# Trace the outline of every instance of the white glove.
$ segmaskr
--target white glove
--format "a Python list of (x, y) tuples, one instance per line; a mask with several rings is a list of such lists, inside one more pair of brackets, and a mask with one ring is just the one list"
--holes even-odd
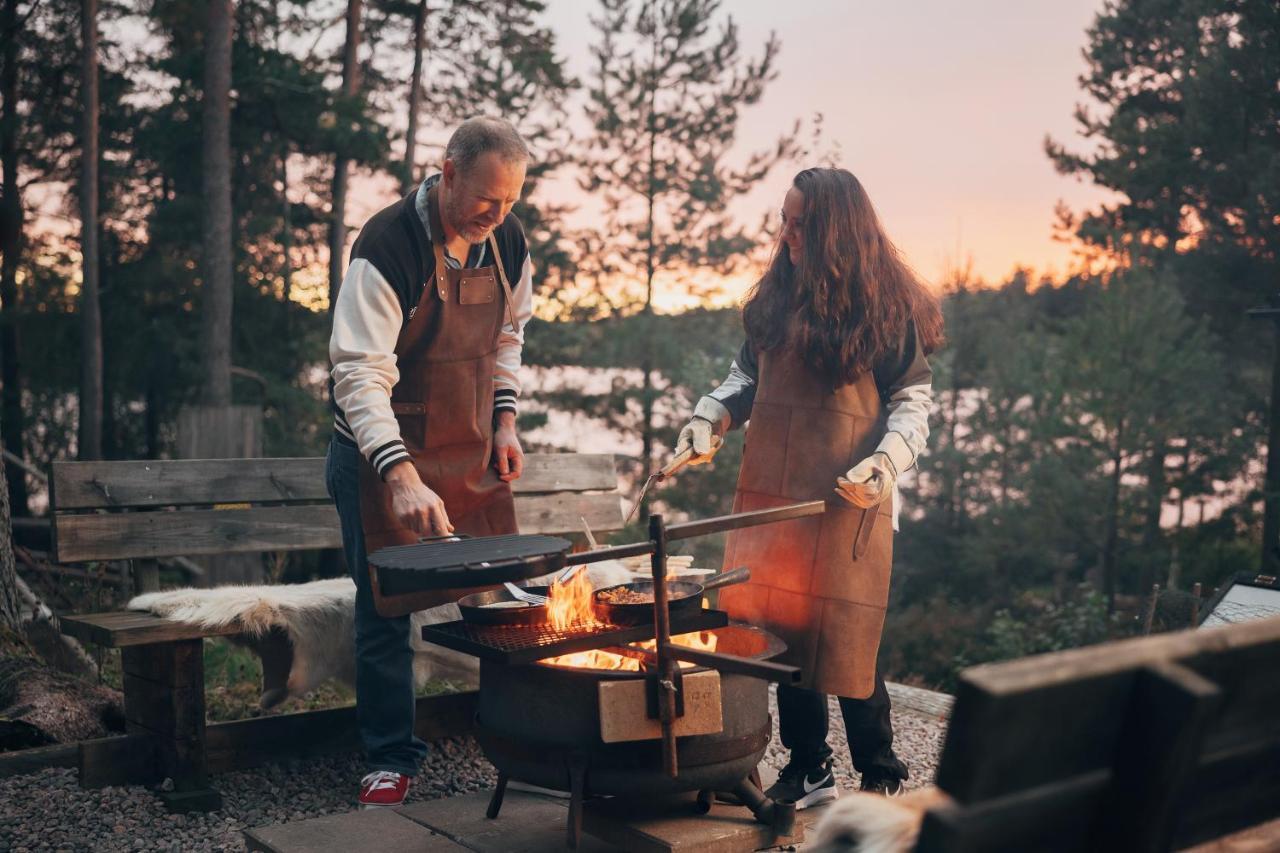
[(695, 416), (684, 426), (679, 434), (675, 448), (675, 454), (678, 455), (691, 447), (695, 454), (688, 464), (693, 465), (709, 463), (719, 447), (712, 443), (713, 427), (711, 421)]
[(897, 473), (888, 455), (882, 452), (877, 452), (853, 466), (843, 477), (837, 477), (835, 493), (859, 508), (866, 509), (877, 506), (890, 496), (897, 478)]

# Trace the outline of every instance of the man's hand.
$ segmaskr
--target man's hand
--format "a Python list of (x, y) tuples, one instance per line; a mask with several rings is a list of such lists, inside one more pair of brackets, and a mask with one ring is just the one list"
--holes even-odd
[(869, 509), (880, 504), (890, 496), (897, 477), (893, 464), (886, 453), (876, 452), (853, 467), (842, 477), (837, 478), (835, 493), (861, 509)]
[(402, 525), (424, 537), (439, 536), (453, 532), (454, 528), (449, 519), (442, 499), (422, 482), (412, 461), (406, 460), (391, 468), (385, 475), (385, 481), (392, 493), (392, 512)]
[(519, 478), (522, 474), (524, 462), (524, 454), (516, 433), (515, 422), (515, 413), (508, 410), (498, 412), (498, 420), (494, 436), (494, 463), (500, 479), (504, 482), (510, 482)]

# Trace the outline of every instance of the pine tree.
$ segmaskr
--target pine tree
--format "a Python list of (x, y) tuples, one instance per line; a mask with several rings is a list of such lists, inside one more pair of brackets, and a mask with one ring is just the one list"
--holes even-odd
[[(796, 129), (782, 135), (770, 149), (752, 154), (740, 168), (729, 165), (742, 109), (758, 102), (772, 79), (780, 43), (771, 36), (757, 59), (743, 58), (737, 26), (729, 15), (721, 15), (719, 0), (602, 0), (592, 21), (598, 38), (591, 48), (595, 66), (588, 88), (587, 115), (594, 131), (582, 154), (583, 188), (603, 204), (602, 223), (589, 237), (597, 252), (582, 259), (584, 275), (596, 277), (610, 292), (607, 297), (620, 310), (652, 317), (655, 287), (663, 273), (687, 274), (700, 268), (726, 274), (742, 266), (756, 241), (730, 213), (730, 203), (759, 183), (796, 149)], [(643, 383), (639, 393), (642, 473), (647, 474), (653, 462), (655, 439), (654, 405), (658, 394), (653, 336), (645, 333), (639, 359)]]

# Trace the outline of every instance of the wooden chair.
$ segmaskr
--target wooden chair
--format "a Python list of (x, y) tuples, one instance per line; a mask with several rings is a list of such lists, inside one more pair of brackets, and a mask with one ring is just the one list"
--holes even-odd
[[(62, 462), (52, 465), (53, 552), (58, 563), (128, 560), (136, 573), (155, 576), (157, 558), (333, 548), (342, 546), (338, 516), (324, 486), (324, 458), (89, 462)], [(217, 809), (221, 799), (206, 782), (210, 765), (205, 720), (203, 660), (203, 638), (237, 631), (205, 629), (138, 612), (123, 611), (63, 617), (61, 631), (81, 640), (121, 649), (128, 745), (118, 738), (81, 745), (79, 762), (82, 786), (173, 781), (175, 789), (162, 795), (172, 810)], [(623, 520), (613, 456), (606, 454), (528, 454), (523, 476), (513, 484), (520, 527), (523, 532), (579, 535), (583, 520), (600, 533), (621, 529)]]
[(972, 668), (962, 674), (936, 782), (955, 802), (927, 813), (916, 849), (923, 853), (973, 851), (1160, 851), (1185, 848), (1280, 816), (1280, 617), (1222, 627), (1152, 636)]

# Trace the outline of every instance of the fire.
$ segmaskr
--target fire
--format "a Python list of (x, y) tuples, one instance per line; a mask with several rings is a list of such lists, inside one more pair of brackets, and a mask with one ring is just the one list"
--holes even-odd
[[(594, 591), (587, 573), (581, 570), (565, 583), (554, 582), (548, 594), (548, 625), (559, 631), (571, 629), (578, 630), (599, 628), (605, 625), (596, 617), (592, 606)], [(601, 650), (592, 650), (547, 658), (538, 662), (558, 666), (639, 671), (640, 663), (639, 659)], [(672, 636), (672, 643), (706, 651), (714, 651), (717, 643), (716, 635), (703, 631)], [(654, 640), (634, 644), (650, 650), (657, 648)], [(683, 662), (678, 662), (683, 669), (694, 665)]]
[(561, 631), (566, 630), (573, 626), (597, 626), (601, 624), (595, 616), (592, 606), (593, 590), (587, 571), (579, 571), (565, 583), (554, 582), (548, 594), (548, 623), (555, 629)]
[[(639, 671), (641, 663), (639, 659), (597, 649), (542, 659), (539, 663), (547, 665), (584, 668), (607, 669), (627, 671)], [(710, 652), (716, 651), (717, 637), (709, 631), (702, 631), (671, 636), (671, 640), (673, 644)], [(653, 639), (632, 644), (650, 650), (656, 649), (656, 643)], [(694, 664), (681, 661), (677, 664), (682, 668), (691, 668)]]

